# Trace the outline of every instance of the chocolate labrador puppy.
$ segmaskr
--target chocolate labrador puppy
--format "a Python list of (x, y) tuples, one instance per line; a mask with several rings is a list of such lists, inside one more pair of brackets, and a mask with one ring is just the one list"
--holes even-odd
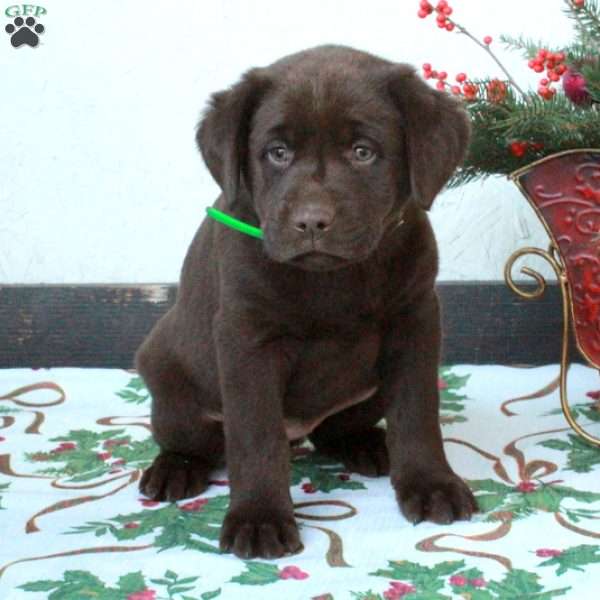
[[(221, 531), (220, 548), (242, 557), (276, 557), (302, 549), (289, 490), (290, 442), (307, 436), (318, 450), (364, 476), (390, 475), (402, 513), (414, 524), (426, 519), (439, 523), (469, 518), (477, 506), (469, 489), (451, 469), (445, 457), (439, 423), (438, 364), (440, 353), (440, 313), (434, 285), (437, 269), (436, 243), (425, 212), (464, 156), (469, 134), (468, 120), (458, 100), (430, 88), (406, 64), (396, 64), (347, 47), (323, 46), (291, 55), (267, 67), (250, 70), (236, 86), (214, 95), (196, 135), (205, 163), (223, 191), (214, 206), (264, 231), (262, 241), (208, 219), (201, 224), (185, 259), (176, 303), (154, 328), (137, 353), (136, 365), (152, 393), (152, 430), (161, 452), (143, 476), (139, 488), (150, 498), (172, 501), (199, 494), (207, 488), (210, 472), (227, 458), (232, 500)], [(387, 429), (376, 426), (385, 417)]]

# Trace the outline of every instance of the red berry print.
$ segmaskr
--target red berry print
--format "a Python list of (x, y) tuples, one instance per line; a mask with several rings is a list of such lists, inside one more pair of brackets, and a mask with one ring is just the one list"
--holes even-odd
[(392, 581), (389, 588), (383, 593), (383, 597), (387, 600), (395, 600), (399, 599), (408, 594), (414, 593), (416, 590), (415, 586), (402, 582)]
[(106, 448), (110, 448), (116, 446), (123, 445), (127, 445), (129, 441), (122, 439), (109, 439), (104, 442), (103, 447)]
[(543, 548), (536, 550), (536, 556), (543, 558), (554, 557), (559, 556), (562, 554), (562, 550)]
[(139, 499), (139, 500), (141, 504), (145, 507), (154, 507), (159, 505), (161, 503), (158, 501), (142, 498)]
[(300, 580), (308, 578), (309, 574), (303, 571), (296, 566), (287, 566), (279, 571), (279, 577), (282, 579), (293, 579)]
[(315, 487), (314, 487), (312, 483), (304, 483), (302, 486), (302, 490), (306, 493), (307, 493), (311, 494), (316, 492), (317, 491)]
[(144, 590), (132, 593), (127, 596), (127, 600), (156, 600), (156, 591), (145, 588)]
[(51, 453), (61, 453), (70, 451), (76, 449), (76, 444), (72, 442), (61, 442), (58, 447), (52, 450), (51, 449)]
[(535, 483), (531, 481), (522, 481), (518, 484), (517, 488), (520, 492), (525, 493), (531, 493), (535, 491), (536, 491), (537, 487)]
[(188, 502), (182, 505), (179, 505), (179, 509), (188, 512), (197, 512), (201, 510), (208, 503), (208, 499), (204, 498), (200, 498), (195, 500)]

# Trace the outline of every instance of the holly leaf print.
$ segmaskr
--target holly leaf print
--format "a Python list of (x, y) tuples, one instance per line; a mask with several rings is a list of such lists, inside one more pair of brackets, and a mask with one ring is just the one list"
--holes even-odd
[(151, 534), (155, 535), (153, 546), (161, 551), (177, 547), (196, 550), (202, 552), (219, 553), (218, 542), (220, 529), (229, 503), (229, 496), (222, 495), (209, 498), (200, 498), (175, 504), (169, 503), (160, 508), (148, 509), (114, 517), (105, 521), (95, 521), (79, 526), (75, 526), (67, 534), (93, 533), (98, 537), (110, 534), (119, 541), (128, 541)]
[(57, 446), (48, 452), (25, 453), (28, 461), (53, 465), (36, 471), (37, 473), (51, 475), (57, 477), (66, 477), (68, 482), (86, 482), (124, 468), (142, 469), (149, 465), (158, 452), (158, 448), (151, 436), (141, 441), (131, 439), (130, 435), (125, 435), (125, 429), (117, 429), (101, 432), (87, 430), (72, 430), (67, 435), (51, 438), (50, 441), (59, 442)]
[(568, 440), (558, 439), (552, 439), (539, 442), (538, 445), (558, 451), (567, 452), (567, 465), (563, 468), (580, 473), (587, 473), (592, 471), (596, 465), (600, 465), (600, 453), (596, 447), (590, 444), (575, 434), (568, 434)]
[(121, 390), (116, 392), (116, 395), (124, 399), (127, 403), (142, 404), (149, 399), (150, 395), (140, 375), (132, 378), (128, 384)]
[(345, 473), (342, 465), (334, 461), (330, 458), (320, 455), (315, 452), (309, 452), (296, 458), (291, 462), (291, 485), (299, 485), (303, 480), (308, 479), (308, 483), (303, 483), (303, 488), (306, 493), (313, 493), (317, 491), (327, 493), (341, 489), (360, 490), (367, 488), (362, 482), (354, 481)]
[(584, 544), (568, 548), (562, 551), (558, 551), (550, 558), (538, 566), (557, 566), (556, 575), (560, 576), (570, 570), (585, 572), (583, 566), (595, 563), (600, 563), (600, 546)]
[[(419, 594), (418, 598), (444, 598), (437, 593), (445, 587), (447, 577), (453, 574), (465, 566), (465, 562), (461, 560), (459, 561), (445, 561), (432, 567), (427, 567), (411, 561), (388, 561), (388, 568), (375, 571), (371, 575), (384, 577), (390, 579), (411, 583)], [(411, 598), (409, 593), (405, 598)]]
[[(96, 576), (88, 571), (78, 570), (64, 571), (63, 580), (40, 580), (17, 586), (27, 592), (52, 592), (47, 598), (51, 600), (79, 600), (95, 598), (99, 600), (157, 600), (166, 596), (158, 596), (156, 591), (149, 588), (141, 571), (128, 573), (118, 578), (117, 587), (109, 587)], [(165, 587), (169, 599), (174, 600), (176, 595), (180, 595), (181, 600), (198, 600), (192, 597), (183, 595), (183, 593), (193, 589), (195, 585), (185, 585), (195, 582), (199, 577), (189, 577), (181, 578), (171, 571), (167, 571), (163, 579), (151, 579), (150, 582), (156, 585)], [(202, 600), (210, 600), (220, 595), (221, 589), (201, 594)]]
[[(446, 600), (451, 597), (479, 600), (532, 600), (548, 599), (565, 594), (571, 588), (567, 587), (548, 591), (538, 582), (539, 578), (537, 574), (520, 569), (511, 569), (500, 581), (488, 580), (479, 568), (465, 568), (465, 561), (460, 561), (446, 561), (430, 567), (407, 561), (387, 561), (390, 568), (379, 570), (370, 574), (384, 577), (390, 580), (390, 588), (383, 593), (384, 599), (399, 598), (410, 600)], [(382, 599), (382, 596), (369, 591), (360, 593), (353, 592), (352, 597), (366, 600)], [(447, 593), (447, 588), (451, 588), (452, 596)]]
[(523, 518), (533, 514), (537, 511), (541, 511), (553, 513), (564, 512), (561, 507), (563, 500), (570, 499), (589, 504), (600, 500), (600, 493), (582, 491), (572, 488), (555, 484), (544, 484), (543, 482), (525, 481), (513, 486), (487, 479), (489, 480), (468, 480), (469, 485), (475, 494), (482, 513), (487, 513), (486, 521), (496, 521), (502, 518), (502, 513), (510, 513), (514, 519)]
[[(571, 412), (576, 420), (582, 419), (584, 418), (592, 422), (600, 422), (600, 408), (598, 402), (592, 403), (582, 403), (571, 406)], [(544, 416), (562, 415), (563, 413), (562, 408), (557, 408), (545, 413)]]
[(537, 574), (520, 569), (513, 569), (504, 576), (503, 580), (499, 582), (491, 581), (487, 584), (487, 589), (494, 594), (493, 598), (500, 600), (510, 600), (518, 598), (520, 600), (544, 600), (563, 595), (571, 588), (569, 587), (544, 592), (543, 586), (538, 583), (539, 577)]
[(241, 574), (232, 578), (230, 581), (244, 585), (263, 585), (276, 582), (280, 580), (280, 573), (277, 565), (266, 563), (245, 561), (246, 570)]
[[(464, 401), (467, 400), (467, 396), (458, 392), (466, 385), (471, 375), (460, 376), (455, 374), (450, 367), (442, 367), (439, 372), (438, 385), (440, 396), (440, 421), (443, 425), (455, 422), (463, 422), (467, 420), (464, 416), (457, 414), (465, 410)], [(455, 414), (446, 414), (449, 412)]]
[[(63, 580), (40, 580), (24, 584), (17, 587), (29, 592), (52, 592), (47, 596), (48, 600), (80, 600), (83, 598), (102, 598), (102, 600), (122, 600), (126, 597), (125, 592), (117, 588), (108, 587), (97, 577), (88, 571), (78, 570), (64, 571)], [(139, 592), (146, 588), (142, 578), (142, 586), (131, 592)]]

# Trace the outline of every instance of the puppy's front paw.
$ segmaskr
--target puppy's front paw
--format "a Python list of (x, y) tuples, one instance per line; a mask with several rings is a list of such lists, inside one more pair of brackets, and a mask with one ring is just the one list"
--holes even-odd
[(243, 505), (230, 510), (227, 514), (222, 527), (220, 539), (220, 549), (224, 552), (232, 552), (237, 556), (244, 559), (256, 557), (267, 558), (275, 558), (299, 552), (303, 547), (301, 543), (297, 526), (292, 513), (283, 512), (263, 506), (259, 508)]
[(449, 470), (435, 473), (419, 472), (409, 475), (402, 476), (394, 480), (394, 486), (401, 511), (407, 519), (414, 524), (427, 520), (440, 524), (448, 524), (456, 520), (470, 520), (473, 513), (478, 511), (477, 503), (471, 491), (461, 478)]
[(208, 486), (208, 476), (211, 468), (205, 463), (197, 458), (184, 456), (165, 452), (161, 452), (155, 459), (152, 465), (145, 470), (140, 481), (139, 488), (142, 493), (152, 499), (160, 501), (174, 501), (188, 497), (193, 497), (203, 492)]

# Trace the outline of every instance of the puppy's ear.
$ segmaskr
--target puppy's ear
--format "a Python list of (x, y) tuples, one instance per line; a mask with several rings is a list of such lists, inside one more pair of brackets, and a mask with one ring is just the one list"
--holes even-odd
[(240, 82), (229, 89), (214, 94), (204, 115), (197, 128), (196, 140), (204, 160), (211, 174), (221, 188), (230, 207), (234, 205), (239, 195), (240, 187), (246, 183), (247, 175), (248, 141), (252, 117), (257, 106), (268, 88), (269, 82), (261, 69), (253, 69), (245, 74)]
[(470, 123), (466, 112), (459, 101), (447, 93), (432, 89), (417, 75), (411, 66), (403, 64), (394, 65), (388, 77), (388, 86), (393, 98), (402, 114), (406, 129), (406, 149), (412, 198), (423, 208), (428, 210), (436, 197), (463, 159), (467, 149), (470, 133)]

